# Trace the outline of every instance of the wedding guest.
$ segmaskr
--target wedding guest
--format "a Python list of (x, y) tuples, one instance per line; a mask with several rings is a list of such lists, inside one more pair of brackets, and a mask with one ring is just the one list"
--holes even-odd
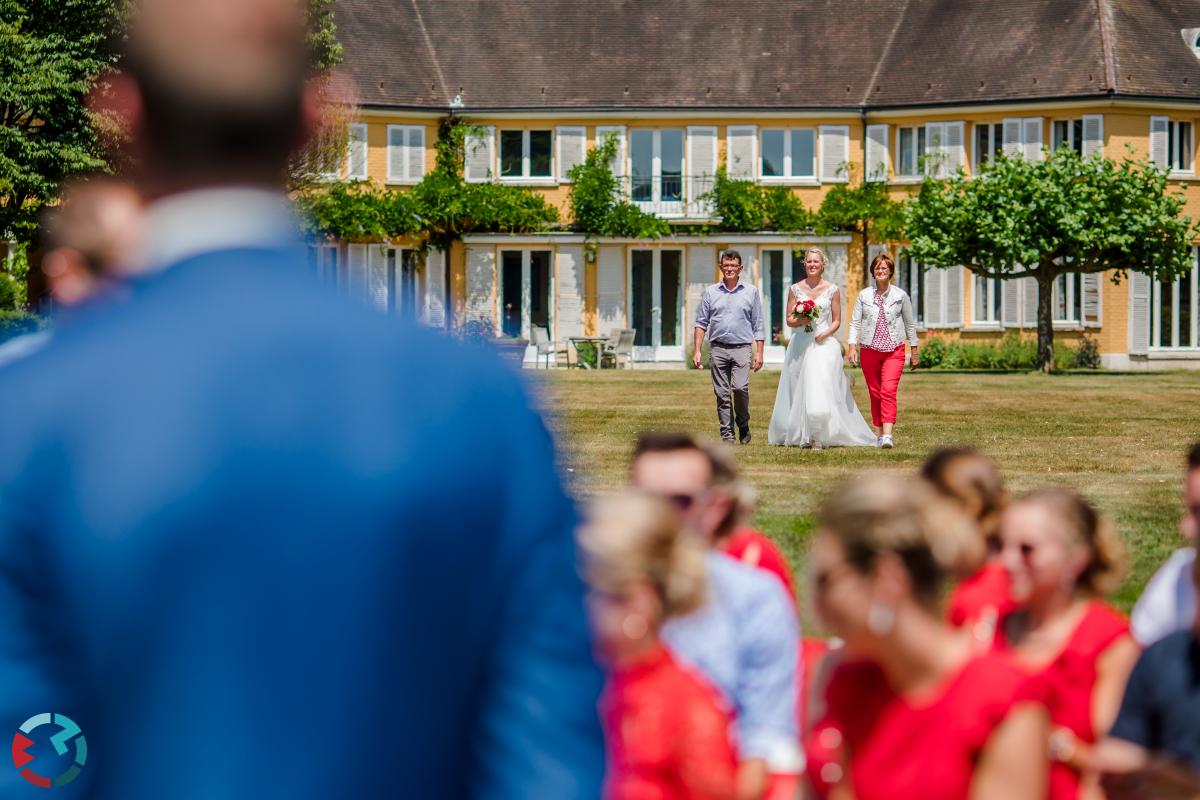
[(631, 493), (596, 501), (580, 533), (592, 618), (600, 650), (612, 671), (600, 706), (610, 755), (604, 795), (612, 800), (639, 800), (643, 798), (734, 798), (736, 782), (736, 760), (731, 737), (731, 714), (719, 692), (698, 673), (680, 663), (664, 645), (659, 634), (664, 620), (694, 611), (703, 603), (705, 592), (705, 554), (698, 542), (683, 532), (683, 519), (668, 501), (647, 495)]
[(947, 620), (952, 626), (969, 630), (977, 642), (988, 647), (993, 641), (998, 620), (1011, 611), (1013, 606), (1009, 590), (1010, 577), (1002, 559), (999, 526), (1000, 516), (1008, 497), (1000, 472), (993, 461), (972, 448), (954, 447), (939, 450), (930, 455), (922, 466), (921, 475), (939, 494), (957, 504), (978, 524), (977, 531), (985, 547), (986, 559), (953, 589), (947, 603)]
[(1200, 442), (1193, 444), (1188, 452), (1184, 485), (1184, 513), (1180, 522), (1180, 532), (1187, 545), (1173, 553), (1148, 582), (1131, 614), (1131, 625), (1134, 636), (1141, 645), (1148, 646), (1176, 631), (1188, 629), (1196, 619), (1197, 593), (1190, 576), (1196, 557), (1195, 545), (1200, 531)]
[(751, 521), (757, 500), (757, 491), (745, 481), (740, 481), (735, 493), (736, 519), (730, 532), (719, 537), (717, 541), (718, 549), (743, 563), (767, 572), (779, 580), (790, 598), (796, 601), (795, 580), (791, 566), (786, 556), (777, 544), (766, 534), (752, 527)]
[(759, 800), (769, 788), (771, 774), (799, 774), (803, 767), (795, 715), (799, 641), (799, 625), (794, 604), (776, 579), (720, 553), (714, 545), (737, 521), (738, 472), (736, 464), (727, 448), (706, 443), (684, 433), (656, 432), (639, 436), (630, 468), (633, 485), (670, 500), (683, 512), (687, 524), (708, 550), (706, 564), (709, 595), (704, 607), (666, 623), (662, 636), (680, 660), (701, 670), (735, 708), (735, 724), (739, 753), (738, 797), (742, 800)]
[(1045, 712), (1028, 691), (1028, 678), (1007, 658), (995, 652), (980, 652), (945, 623), (938, 604), (951, 569), (980, 548), (971, 521), (922, 482), (888, 475), (859, 477), (836, 489), (822, 505), (810, 561), (816, 611), (825, 624), (845, 642), (842, 660), (834, 670), (825, 694), (827, 709), (813, 730), (828, 749), (840, 749), (841, 762), (826, 762), (821, 776), (834, 785), (831, 796), (864, 800), (974, 800), (1042, 797), (1045, 785)]
[(719, 263), (722, 280), (705, 289), (696, 313), (693, 342), (693, 366), (700, 370), (703, 341), (707, 338), (710, 344), (710, 372), (716, 402), (720, 434), (723, 440), (730, 443), (734, 442), (734, 425), (736, 421), (739, 443), (748, 445), (751, 440), (749, 394), (750, 371), (757, 372), (763, 365), (765, 333), (761, 294), (755, 287), (739, 282), (743, 267), (740, 254), (732, 249), (722, 252)]
[(870, 270), (875, 284), (864, 288), (857, 297), (852, 314), (848, 339), (850, 364), (856, 365), (860, 363), (870, 394), (872, 419), (878, 438), (878, 447), (889, 448), (893, 446), (893, 433), (897, 415), (897, 397), (899, 381), (904, 368), (904, 344), (909, 345), (909, 362), (914, 369), (918, 364), (918, 342), (912, 304), (906, 292), (890, 282), (895, 273), (895, 263), (887, 253), (879, 253), (871, 262)]
[(1004, 562), (1012, 578), (1011, 591), (1018, 608), (1001, 621), (997, 636), (997, 650), (1010, 653), (1032, 678), (1050, 714), (1052, 730), (1049, 740), (1051, 800), (1067, 800), (1095, 795), (1095, 779), (1080, 780), (1092, 746), (1114, 720), (1124, 686), (1139, 652), (1125, 617), (1099, 599), (1116, 586), (1122, 574), (1122, 550), (1113, 527), (1077, 493), (1069, 489), (1051, 488), (1034, 491), (1015, 500), (1004, 511), (1000, 525)]
[[(1106, 739), (1098, 744), (1091, 759), (1091, 767), (1102, 773), (1109, 800), (1131, 797), (1200, 797), (1200, 622), (1193, 620), (1191, 628), (1172, 633), (1151, 645), (1139, 658), (1128, 681), (1117, 717)], [(1188, 577), (1194, 588), (1200, 585), (1200, 561), (1194, 561)]]

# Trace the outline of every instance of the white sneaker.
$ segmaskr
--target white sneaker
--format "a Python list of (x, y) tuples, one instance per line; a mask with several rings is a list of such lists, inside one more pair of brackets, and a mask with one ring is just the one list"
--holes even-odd
[(882, 441), (883, 437), (881, 436), (877, 436), (875, 446), (877, 449), (882, 447)]
[(890, 449), (894, 447), (893, 438), (891, 435), (885, 435), (880, 438), (880, 442), (879, 446), (884, 449)]

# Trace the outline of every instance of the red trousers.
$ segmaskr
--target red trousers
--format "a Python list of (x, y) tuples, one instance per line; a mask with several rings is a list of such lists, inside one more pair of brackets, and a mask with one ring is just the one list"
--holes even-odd
[(866, 347), (860, 347), (860, 363), (870, 393), (872, 422), (877, 428), (886, 423), (895, 423), (897, 414), (897, 398), (898, 386), (905, 362), (905, 348), (902, 344), (890, 353), (885, 353)]

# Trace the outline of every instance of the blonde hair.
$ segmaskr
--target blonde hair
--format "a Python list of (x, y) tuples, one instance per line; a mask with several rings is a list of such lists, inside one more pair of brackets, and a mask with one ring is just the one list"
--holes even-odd
[(600, 499), (591, 504), (586, 523), (581, 527), (578, 538), (584, 557), (584, 579), (593, 590), (623, 596), (634, 582), (645, 579), (653, 585), (662, 604), (664, 618), (685, 614), (701, 606), (706, 596), (706, 570), (703, 550), (698, 541), (684, 530), (682, 517), (668, 501), (640, 492), (629, 492)]
[(940, 495), (957, 503), (978, 522), (980, 532), (989, 549), (998, 550), (1000, 516), (1009, 499), (1000, 471), (992, 460), (972, 448), (957, 447), (940, 449), (929, 456), (922, 466), (921, 474)]
[(808, 254), (815, 253), (820, 256), (823, 268), (828, 266), (827, 256), (821, 248), (817, 247), (809, 247), (804, 252), (805, 260)]
[(1012, 503), (1012, 507), (1029, 504), (1050, 512), (1061, 524), (1055, 528), (1070, 542), (1084, 547), (1089, 553), (1088, 563), (1075, 581), (1077, 589), (1094, 596), (1105, 596), (1119, 585), (1126, 571), (1125, 551), (1114, 526), (1075, 490), (1063, 487), (1054, 487), (1034, 490), (1019, 497)]
[(819, 526), (840, 540), (848, 564), (863, 574), (869, 574), (880, 556), (890, 552), (899, 557), (909, 575), (915, 599), (930, 610), (935, 612), (941, 600), (943, 585), (950, 574), (961, 570), (968, 564), (977, 566), (983, 559), (983, 548), (972, 521), (961, 509), (941, 497), (923, 480), (884, 473), (859, 475), (844, 483), (825, 500), (819, 513)]

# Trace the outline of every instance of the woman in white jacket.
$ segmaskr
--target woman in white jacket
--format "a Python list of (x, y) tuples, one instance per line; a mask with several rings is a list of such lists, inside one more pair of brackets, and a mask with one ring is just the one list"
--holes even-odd
[(898, 383), (904, 368), (904, 343), (908, 343), (910, 351), (909, 361), (915, 369), (918, 363), (918, 343), (914, 316), (910, 299), (906, 292), (890, 283), (895, 273), (895, 263), (889, 255), (881, 253), (872, 260), (870, 270), (876, 284), (859, 292), (853, 309), (848, 339), (850, 363), (860, 364), (870, 393), (872, 419), (880, 447), (889, 448), (893, 447), (893, 430), (896, 419)]

